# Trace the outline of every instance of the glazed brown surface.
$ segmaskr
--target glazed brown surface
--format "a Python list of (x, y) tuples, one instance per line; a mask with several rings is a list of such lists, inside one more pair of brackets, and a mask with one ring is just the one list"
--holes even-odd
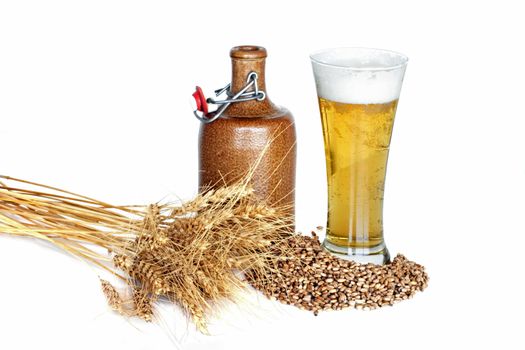
[[(270, 144), (253, 174), (252, 183), (257, 197), (274, 205), (289, 205), (293, 213), (295, 194), (296, 136), (293, 117), (287, 109), (275, 106), (267, 96), (264, 101), (252, 101), (235, 103), (228, 107), (222, 117), (211, 124), (201, 124), (199, 139), (199, 184), (201, 189), (231, 184), (245, 175), (250, 168), (256, 163), (264, 149)], [(263, 47), (241, 46), (232, 49), (230, 53), (232, 60), (232, 93), (236, 93), (245, 85), (248, 74), (253, 71), (258, 74), (259, 88), (267, 93), (264, 74), (266, 51)]]

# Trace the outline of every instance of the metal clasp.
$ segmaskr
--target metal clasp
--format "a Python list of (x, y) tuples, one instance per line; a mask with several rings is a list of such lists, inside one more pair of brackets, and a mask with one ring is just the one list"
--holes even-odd
[[(263, 101), (266, 97), (266, 93), (258, 88), (258, 76), (256, 72), (249, 72), (247, 79), (246, 84), (239, 92), (234, 95), (231, 92), (231, 83), (222, 88), (214, 91), (216, 98), (226, 92), (227, 98), (221, 100), (217, 100), (213, 98), (209, 98), (205, 100), (202, 91), (199, 87), (196, 87), (196, 91), (193, 95), (197, 103), (197, 107), (194, 111), (195, 118), (204, 123), (210, 123), (218, 119), (232, 103), (244, 102), (252, 100)], [(208, 108), (207, 103), (220, 106), (213, 112), (208, 112)], [(253, 87), (253, 91), (248, 91), (248, 90)]]

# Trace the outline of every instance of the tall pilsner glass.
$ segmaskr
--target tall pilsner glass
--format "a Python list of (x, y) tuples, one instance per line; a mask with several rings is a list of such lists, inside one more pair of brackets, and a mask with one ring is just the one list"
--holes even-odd
[(312, 63), (321, 114), (325, 147), (328, 189), (328, 213), (326, 238), (323, 244), (330, 251), (343, 257), (364, 263), (368, 262), (382, 264), (389, 262), (389, 254), (385, 244), (383, 232), (383, 203), (386, 168), (392, 131), (397, 104), (408, 59), (402, 54), (383, 50), (359, 48), (337, 48), (316, 52), (310, 56)]

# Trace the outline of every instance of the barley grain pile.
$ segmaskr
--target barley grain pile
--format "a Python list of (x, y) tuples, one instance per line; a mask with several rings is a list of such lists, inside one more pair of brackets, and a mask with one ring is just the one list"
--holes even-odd
[(281, 260), (278, 264), (278, 269), (272, 272), (272, 276), (265, 276), (264, 280), (255, 275), (247, 274), (249, 282), (271, 299), (295, 306), (305, 310), (313, 311), (315, 315), (324, 310), (339, 310), (350, 307), (367, 310), (373, 309), (411, 298), (418, 291), (422, 291), (426, 288), (428, 281), (428, 276), (423, 266), (408, 260), (402, 255), (397, 255), (391, 263), (385, 265), (361, 264), (337, 258), (326, 251), (322, 247), (316, 234), (312, 232), (312, 237), (298, 235), (284, 242), (291, 254), (289, 258)]

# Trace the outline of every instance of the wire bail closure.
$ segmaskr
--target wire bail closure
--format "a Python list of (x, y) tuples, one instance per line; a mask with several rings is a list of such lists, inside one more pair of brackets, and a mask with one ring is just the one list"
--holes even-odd
[[(252, 100), (263, 101), (266, 97), (266, 93), (258, 88), (258, 76), (256, 72), (249, 72), (247, 79), (246, 84), (239, 92), (234, 95), (231, 92), (231, 83), (222, 88), (214, 91), (216, 98), (226, 92), (227, 98), (221, 100), (217, 100), (213, 98), (205, 98), (200, 87), (196, 86), (196, 91), (193, 95), (197, 105), (193, 113), (197, 119), (203, 123), (207, 124), (217, 120), (232, 103), (244, 102)], [(220, 106), (213, 112), (208, 112), (208, 108), (207, 104), (212, 104)], [(253, 91), (248, 91), (248, 90), (253, 87)]]

